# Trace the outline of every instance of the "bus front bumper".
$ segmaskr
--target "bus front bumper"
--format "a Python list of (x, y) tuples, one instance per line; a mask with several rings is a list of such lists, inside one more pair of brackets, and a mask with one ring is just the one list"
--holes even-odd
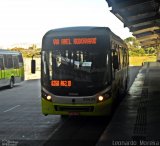
[(109, 116), (111, 114), (112, 106), (112, 98), (110, 98), (103, 102), (101, 102), (94, 104), (58, 104), (48, 101), (43, 98), (42, 99), (42, 113), (45, 115), (50, 115), (48, 114), (57, 115), (72, 115), (89, 116)]

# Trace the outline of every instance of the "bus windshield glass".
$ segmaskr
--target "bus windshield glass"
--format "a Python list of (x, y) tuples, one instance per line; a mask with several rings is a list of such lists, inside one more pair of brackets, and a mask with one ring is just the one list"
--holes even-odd
[(42, 51), (42, 73), (43, 77), (42, 77), (44, 84), (45, 82), (48, 87), (47, 91), (48, 90), (54, 94), (57, 95), (69, 95), (73, 94), (80, 95), (91, 95), (97, 93), (99, 90), (104, 88), (104, 86), (108, 84), (108, 73), (109, 67), (108, 58), (108, 54), (102, 53), (101, 51), (91, 50), (91, 48), (74, 49), (66, 48), (61, 49), (57, 48), (59, 49), (54, 49), (51, 51)]

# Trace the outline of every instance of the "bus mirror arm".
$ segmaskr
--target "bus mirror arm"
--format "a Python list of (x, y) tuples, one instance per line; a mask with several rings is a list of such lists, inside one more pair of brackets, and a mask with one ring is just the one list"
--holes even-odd
[(36, 70), (36, 61), (33, 59), (34, 55), (32, 56), (31, 65), (31, 73), (34, 74), (35, 74)]
[(119, 67), (118, 60), (118, 56), (116, 55), (114, 56), (113, 57), (113, 67), (114, 69), (118, 69)]

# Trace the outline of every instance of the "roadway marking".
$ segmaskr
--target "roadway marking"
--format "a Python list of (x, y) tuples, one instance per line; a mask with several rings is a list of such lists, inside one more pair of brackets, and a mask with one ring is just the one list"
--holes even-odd
[(7, 112), (12, 110), (20, 106), (21, 105), (17, 105), (13, 107), (2, 112)]

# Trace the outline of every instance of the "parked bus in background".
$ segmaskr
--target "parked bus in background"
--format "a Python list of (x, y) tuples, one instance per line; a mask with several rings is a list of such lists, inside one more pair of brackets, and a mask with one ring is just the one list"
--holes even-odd
[(51, 30), (45, 34), (42, 41), (41, 64), (41, 90), (42, 112), (45, 115), (51, 114), (68, 115), (102, 116), (110, 115), (112, 111), (114, 103), (119, 100), (119, 95), (127, 90), (129, 57), (127, 47), (121, 38), (117, 36), (108, 28), (104, 27), (72, 27), (68, 28), (55, 29)]
[(20, 83), (22, 81), (24, 81), (24, 65), (22, 55), (20, 52), (5, 50), (0, 49), (0, 87), (5, 86), (9, 86), (11, 88), (15, 85), (13, 84)]

